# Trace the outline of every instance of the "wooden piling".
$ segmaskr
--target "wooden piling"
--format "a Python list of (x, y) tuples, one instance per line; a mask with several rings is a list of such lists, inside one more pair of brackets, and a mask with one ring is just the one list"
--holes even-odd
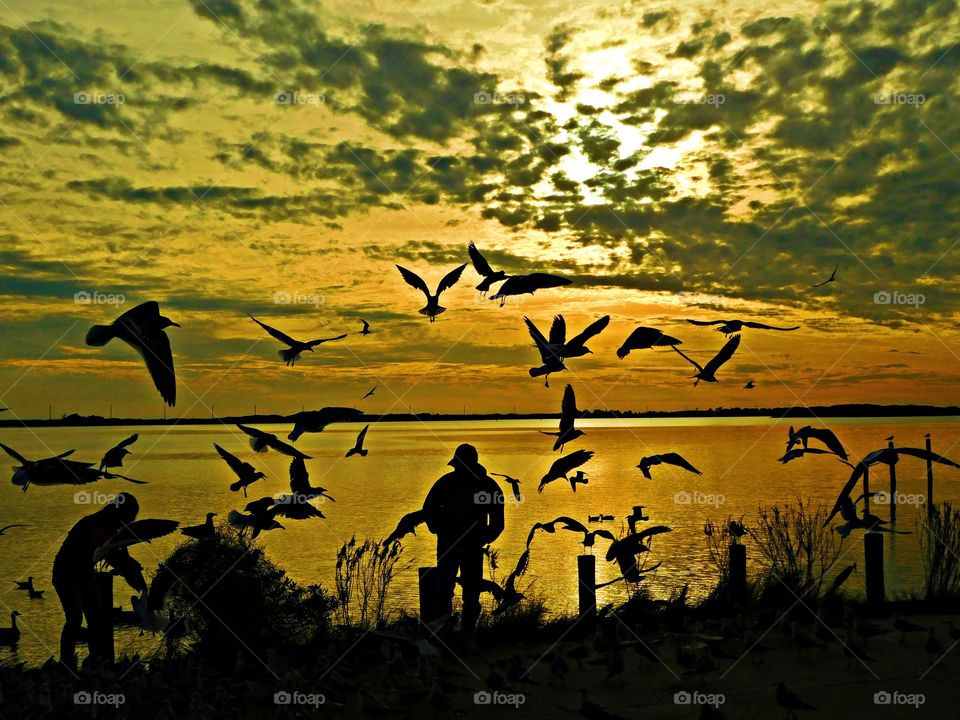
[(437, 604), (436, 567), (430, 566), (418, 567), (419, 598), (420, 616), (421, 621), (425, 623), (431, 622), (437, 618)]
[(731, 543), (729, 546), (729, 571), (730, 593), (731, 599), (735, 602), (743, 602), (747, 596), (746, 551), (746, 546), (738, 543)]
[[(933, 463), (929, 456), (926, 460), (927, 482), (927, 488), (926, 505), (928, 518), (932, 516), (934, 499), (933, 494)], [(929, 455), (932, 445), (930, 435), (928, 432), (925, 439), (925, 447)]]
[[(897, 494), (897, 487), (896, 466), (896, 462), (891, 462), (889, 466), (889, 518), (891, 523), (895, 522), (896, 518)], [(895, 447), (892, 439), (888, 443), (888, 448), (892, 450)]]
[(109, 572), (96, 572), (94, 582), (96, 583), (98, 607), (94, 623), (88, 616), (88, 649), (92, 658), (111, 664), (115, 662), (114, 632), (113, 617), (113, 574)]
[(865, 576), (867, 599), (867, 604), (875, 609), (883, 605), (885, 601), (884, 568), (883, 561), (883, 534), (876, 532), (867, 532), (864, 539), (865, 561)]
[(593, 619), (596, 614), (596, 556), (589, 554), (578, 555), (577, 561), (578, 567), (578, 578), (579, 614), (581, 619)]
[(864, 467), (862, 486), (862, 491), (864, 499), (864, 513), (870, 513), (870, 485), (869, 474), (870, 472), (869, 467)]

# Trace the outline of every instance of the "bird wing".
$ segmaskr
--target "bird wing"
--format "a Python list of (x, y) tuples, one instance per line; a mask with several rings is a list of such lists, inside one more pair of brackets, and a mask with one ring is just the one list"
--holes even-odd
[(269, 434), (254, 428), (248, 427), (237, 423), (237, 427), (250, 437), (250, 447), (256, 452), (261, 453), (266, 452), (269, 446)]
[(577, 450), (554, 461), (548, 473), (545, 477), (550, 477), (554, 479), (564, 476), (572, 470), (582, 465), (591, 459), (594, 455), (594, 451), (582, 450)]
[(347, 337), (347, 334), (342, 334), (334, 337), (312, 340), (307, 344), (312, 347), (321, 344), (328, 342), (341, 340)]
[(362, 324), (362, 330), (368, 330), (369, 328), (369, 323), (363, 319), (360, 319), (360, 320)]
[(672, 345), (672, 349), (696, 368), (698, 372), (703, 372), (704, 367), (688, 356), (676, 346)]
[(31, 462), (22, 456), (17, 452), (11, 448), (1, 443), (0, 444), (0, 448), (2, 448), (5, 452), (16, 460), (25, 465), (29, 464)]
[(552, 345), (562, 345), (565, 343), (566, 331), (566, 326), (564, 317), (560, 314), (559, 314), (554, 317), (549, 334), (549, 343)]
[(673, 452), (672, 452), (659, 455), (661, 462), (681, 467), (695, 474), (703, 474), (693, 466), (684, 458), (680, 454)]
[(446, 274), (440, 282), (437, 288), (437, 294), (438, 296), (446, 290), (453, 287), (459, 280), (467, 264), (463, 264)]
[(798, 329), (801, 326), (787, 327), (781, 327), (768, 325), (761, 323), (749, 321), (745, 321), (742, 326), (757, 329), (765, 329), (783, 331), (790, 331)]
[(723, 320), (719, 320), (703, 321), (691, 319), (687, 319), (687, 322), (699, 326), (708, 326), (713, 325), (724, 324), (728, 321)]
[(850, 493), (867, 470), (867, 466), (862, 460), (854, 468), (850, 477), (838, 496), (834, 506), (830, 513), (824, 522), (823, 527), (826, 527), (835, 515), (840, 511), (845, 498), (849, 500)]
[(369, 423), (361, 430), (357, 437), (356, 444), (357, 447), (362, 447), (365, 437), (369, 428)]
[(253, 321), (259, 325), (270, 335), (281, 342), (290, 346), (298, 344), (298, 341), (286, 334), (260, 321), (251, 315), (248, 315)]
[(728, 340), (714, 358), (704, 367), (704, 371), (708, 374), (713, 374), (725, 363), (731, 358), (741, 342), (741, 336), (737, 334)]
[(175, 531), (179, 525), (178, 521), (162, 519), (143, 519), (126, 524), (105, 542), (95, 550), (93, 557), (94, 564), (115, 550), (142, 542), (149, 542), (154, 539), (168, 535)]
[(520, 281), (518, 284), (523, 291), (527, 293), (531, 293), (537, 290), (563, 286), (573, 283), (570, 279), (560, 276), (543, 273), (532, 273), (515, 278)]
[(524, 321), (528, 329), (529, 334), (534, 341), (540, 353), (542, 362), (547, 363), (554, 359), (553, 354), (550, 350), (548, 341), (534, 324), (528, 317), (524, 317)]
[(138, 433), (134, 433), (134, 434), (130, 436), (116, 445), (112, 450), (117, 450), (125, 448), (130, 445), (137, 441), (138, 437)]
[(671, 532), (673, 529), (666, 526), (653, 526), (638, 533), (632, 534), (614, 542), (610, 546), (605, 557), (608, 562), (622, 554), (629, 554), (634, 555), (642, 551), (646, 539), (655, 535), (667, 532)]
[(560, 429), (562, 434), (565, 428), (568, 429), (573, 427), (575, 419), (579, 416), (579, 411), (576, 405), (576, 397), (572, 385), (568, 384), (565, 389), (561, 404), (561, 408)]
[(610, 321), (610, 316), (606, 315), (590, 324), (580, 333), (570, 340), (567, 344), (568, 346), (579, 347), (583, 346), (587, 341), (598, 334), (607, 327)]
[(241, 460), (215, 443), (213, 444), (218, 453), (236, 475), (240, 478), (242, 478), (247, 468), (252, 467), (247, 463)]
[(295, 456), (291, 461), (289, 469), (290, 488), (292, 492), (300, 494), (308, 494), (310, 490), (309, 481), (309, 475), (303, 459)]
[(400, 539), (406, 535), (411, 533), (415, 534), (415, 530), (417, 526), (426, 521), (425, 512), (421, 509), (404, 515), (398, 523), (395, 529), (384, 542), (384, 544), (390, 544), (395, 541)]
[(468, 253), (474, 268), (479, 275), (486, 277), (495, 274), (492, 268), (473, 242), (468, 243)]
[(808, 436), (814, 438), (824, 443), (831, 452), (845, 459), (847, 458), (847, 453), (835, 433), (831, 430), (827, 428), (811, 428), (808, 431)]
[(157, 330), (150, 332), (145, 332), (143, 328), (134, 322), (128, 322), (127, 326), (132, 332), (132, 346), (136, 349), (143, 359), (158, 391), (165, 402), (170, 406), (175, 406), (176, 396), (176, 383), (172, 352), (169, 339), (163, 330)]
[(578, 521), (567, 516), (560, 516), (553, 521), (553, 523), (562, 524), (562, 529), (575, 532), (586, 533), (588, 532), (588, 528)]
[(596, 537), (602, 537), (607, 539), (612, 542), (616, 542), (616, 538), (614, 534), (610, 531), (605, 529), (597, 529), (592, 531), (592, 534)]
[(397, 268), (406, 283), (412, 287), (419, 290), (424, 293), (428, 300), (430, 299), (430, 293), (424, 281), (416, 274), (402, 266), (396, 265)]

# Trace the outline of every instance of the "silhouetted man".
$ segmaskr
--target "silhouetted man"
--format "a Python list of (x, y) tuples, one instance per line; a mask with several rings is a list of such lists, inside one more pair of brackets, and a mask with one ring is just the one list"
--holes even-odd
[[(105, 507), (80, 519), (69, 532), (54, 560), (52, 582), (63, 608), (65, 619), (60, 642), (60, 661), (69, 667), (76, 669), (75, 649), (82, 620), (86, 617), (90, 658), (97, 659), (109, 658), (109, 651), (102, 645), (103, 629), (102, 604), (96, 580), (94, 553), (118, 531), (136, 519), (139, 509), (138, 502), (132, 494), (120, 493)], [(133, 588), (142, 592), (146, 590), (141, 565), (129, 555), (125, 547), (107, 553), (104, 560), (116, 574), (121, 575)]]
[(451, 613), (455, 581), (459, 571), (462, 588), (463, 610), (460, 628), (467, 642), (480, 614), (480, 583), (483, 577), (483, 548), (497, 539), (504, 529), (504, 496), (497, 482), (488, 476), (485, 468), (479, 464), (477, 449), (470, 444), (461, 444), (456, 450), (452, 460), (448, 464), (454, 468), (434, 484), (424, 501), (423, 510), (428, 529), (437, 536), (437, 612), (440, 616)]

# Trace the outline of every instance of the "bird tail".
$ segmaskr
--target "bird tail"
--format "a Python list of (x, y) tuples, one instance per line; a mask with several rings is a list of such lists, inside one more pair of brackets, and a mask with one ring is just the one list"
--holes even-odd
[(299, 424), (295, 424), (293, 430), (287, 435), (288, 439), (295, 442), (303, 433), (303, 429)]
[(363, 449), (358, 453), (362, 456), (360, 457), (366, 457), (368, 453), (368, 451), (367, 449)]
[(106, 344), (115, 337), (115, 330), (113, 326), (109, 325), (94, 325), (89, 330), (84, 340), (88, 346), (102, 346)]
[(230, 485), (230, 490), (235, 492), (240, 490), (244, 487), (244, 483), (238, 480)]
[(626, 346), (621, 346), (616, 352), (618, 359), (624, 359), (630, 353), (630, 349)]
[(229, 524), (236, 529), (242, 530), (249, 526), (247, 518), (238, 511), (236, 510), (231, 510), (227, 518)]
[(289, 348), (278, 351), (279, 357), (288, 365), (294, 365), (296, 361), (300, 359), (301, 355), (301, 351), (293, 348)]
[(346, 458), (350, 457), (359, 452), (356, 448), (352, 448), (347, 451), (347, 452), (344, 457)]
[(530, 368), (529, 373), (531, 377), (537, 377), (545, 375), (549, 373), (549, 370), (544, 366), (534, 368)]
[(255, 452), (260, 453), (266, 452), (267, 448), (266, 440), (262, 438), (257, 438), (251, 437), (249, 441), (250, 446)]

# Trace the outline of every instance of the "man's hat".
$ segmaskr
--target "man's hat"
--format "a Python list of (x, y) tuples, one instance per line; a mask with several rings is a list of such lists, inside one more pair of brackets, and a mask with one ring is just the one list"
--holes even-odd
[(479, 464), (479, 459), (478, 452), (473, 445), (464, 443), (458, 446), (452, 459), (447, 464), (453, 467), (473, 468)]

